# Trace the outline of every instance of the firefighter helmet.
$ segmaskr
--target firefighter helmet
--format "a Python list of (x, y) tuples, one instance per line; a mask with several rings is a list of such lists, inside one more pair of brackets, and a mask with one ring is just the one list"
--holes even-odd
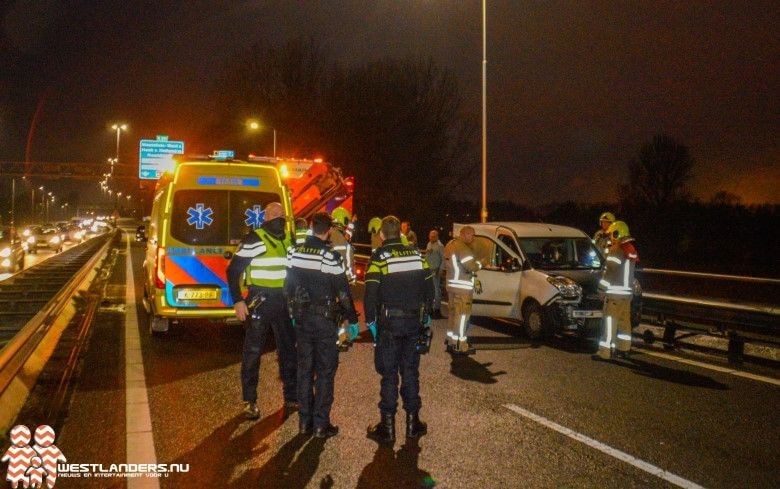
[(622, 221), (614, 221), (610, 226), (607, 231), (607, 233), (611, 239), (621, 242), (631, 238), (629, 229), (626, 223)]
[(349, 223), (351, 219), (351, 216), (348, 210), (342, 207), (338, 207), (332, 211), (331, 214), (332, 221), (339, 226), (346, 227)]
[(378, 217), (374, 217), (369, 221), (368, 226), (368, 232), (374, 234), (379, 233), (381, 226), (382, 220)]
[(605, 212), (603, 213), (602, 213), (599, 219), (600, 223), (602, 221), (606, 221), (610, 223), (615, 223), (616, 219), (615, 215), (611, 212)]

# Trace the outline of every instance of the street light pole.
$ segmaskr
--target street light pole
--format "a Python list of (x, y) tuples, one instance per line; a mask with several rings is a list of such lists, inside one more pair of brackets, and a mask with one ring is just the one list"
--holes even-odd
[(481, 223), (487, 222), (488, 213), (487, 206), (487, 144), (486, 140), (487, 136), (487, 119), (486, 74), (487, 60), (486, 37), (486, 0), (482, 0), (482, 18), (483, 22), (482, 43), (482, 51), (483, 55), (482, 66), (482, 156), (482, 196)]
[(15, 183), (16, 179), (12, 177), (12, 189), (11, 210), (11, 226), (14, 227), (15, 225)]

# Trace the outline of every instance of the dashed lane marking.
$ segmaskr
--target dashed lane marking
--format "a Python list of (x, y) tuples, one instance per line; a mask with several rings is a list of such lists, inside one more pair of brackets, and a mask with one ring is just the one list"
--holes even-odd
[(753, 380), (780, 386), (780, 379), (755, 374), (718, 365), (706, 363), (669, 354), (642, 349), (642, 354), (648, 355), (702, 368)]
[[(142, 354), (137, 313), (136, 295), (132, 262), (130, 233), (125, 232), (127, 245), (125, 257), (126, 265), (126, 304), (125, 327), (125, 357), (126, 373), (125, 377), (126, 391), (126, 448), (128, 464), (157, 464), (151, 421)], [(159, 489), (159, 479), (150, 477), (135, 477), (127, 479), (127, 489)]]
[(533, 413), (525, 409), (513, 404), (505, 404), (503, 407), (555, 431), (624, 462), (682, 488), (691, 489), (704, 489), (704, 487), (628, 454), (554, 422), (546, 418)]

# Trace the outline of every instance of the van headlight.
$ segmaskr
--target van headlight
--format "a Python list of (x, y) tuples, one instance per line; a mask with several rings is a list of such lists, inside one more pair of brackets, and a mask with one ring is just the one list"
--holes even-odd
[(51, 238), (50, 242), (54, 244), (59, 244), (61, 240), (59, 236), (55, 236)]
[(548, 276), (547, 281), (558, 290), (562, 298), (567, 299), (577, 299), (581, 297), (582, 293), (582, 287), (570, 278), (561, 276)]
[(9, 247), (7, 247), (0, 250), (0, 257), (6, 258), (11, 256), (11, 248)]

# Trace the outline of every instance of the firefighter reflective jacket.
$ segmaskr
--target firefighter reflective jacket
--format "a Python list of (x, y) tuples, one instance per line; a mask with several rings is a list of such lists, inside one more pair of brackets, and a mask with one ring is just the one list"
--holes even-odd
[(599, 284), (600, 289), (610, 295), (633, 295), (633, 287), (635, 268), (638, 257), (637, 251), (631, 242), (623, 243), (617, 251), (608, 253), (606, 260), (606, 265)]
[(475, 273), (481, 268), (481, 264), (475, 259), (473, 251), (459, 236), (448, 242), (444, 249), (444, 256), (447, 273), (447, 287), (469, 291), (473, 291), (475, 278)]

